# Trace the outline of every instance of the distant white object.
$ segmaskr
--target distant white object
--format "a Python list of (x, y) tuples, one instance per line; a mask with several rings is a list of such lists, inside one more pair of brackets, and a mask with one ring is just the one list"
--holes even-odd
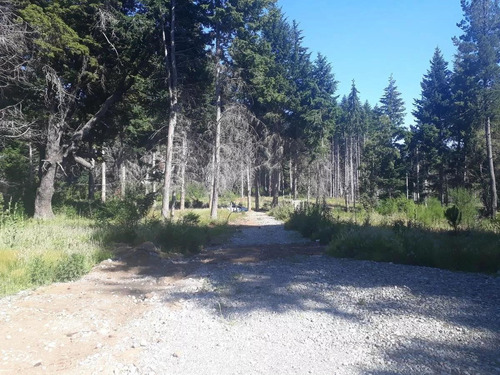
[(232, 212), (244, 212), (248, 211), (248, 208), (244, 207), (240, 205), (238, 205), (233, 202), (231, 202), (227, 209)]

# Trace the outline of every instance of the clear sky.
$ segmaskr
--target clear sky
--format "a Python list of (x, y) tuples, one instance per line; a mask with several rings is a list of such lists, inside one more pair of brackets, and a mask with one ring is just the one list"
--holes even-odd
[(362, 102), (368, 100), (372, 106), (378, 103), (392, 73), (405, 102), (407, 115), (406, 120), (407, 126), (413, 123), (412, 112), (414, 99), (420, 97), (420, 82), (427, 71), (436, 45), (440, 48), (450, 67), (456, 50), (452, 42), (452, 37), (461, 35), (461, 30), (455, 25), (463, 18), (459, 0), (279, 0), (278, 4), (282, 7), (290, 22), (295, 19), (303, 31), (303, 43), (313, 54), (313, 59), (319, 51), (328, 58), (339, 85), (337, 94), (341, 97), (348, 94), (354, 78)]

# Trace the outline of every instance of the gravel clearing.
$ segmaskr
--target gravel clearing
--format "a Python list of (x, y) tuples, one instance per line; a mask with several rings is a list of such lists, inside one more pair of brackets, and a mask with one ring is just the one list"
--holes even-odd
[[(428, 268), (362, 261), (336, 259), (326, 256), (297, 256), (252, 263), (228, 263), (202, 264), (189, 278), (183, 279), (164, 292), (146, 314), (131, 324), (130, 337), (123, 341), (117, 351), (139, 346), (142, 351), (138, 361), (131, 366), (120, 369), (125, 373), (152, 374), (448, 374), (500, 374), (500, 279), (484, 275), (457, 273)], [(261, 221), (254, 222), (250, 228), (243, 228), (238, 237), (230, 241), (230, 245), (250, 245), (254, 238), (259, 244), (274, 233), (276, 243), (285, 243), (292, 240), (273, 219), (261, 217)], [(264, 220), (269, 227), (257, 236), (258, 227)], [(111, 362), (110, 366), (121, 366)]]
[[(119, 285), (123, 292), (116, 288), (111, 295), (117, 301), (113, 304), (123, 315), (129, 313), (130, 319), (117, 324), (107, 315), (106, 336), (95, 334), (77, 339), (79, 343), (92, 344), (91, 352), (57, 373), (69, 374), (335, 374), (500, 374), (500, 278), (478, 274), (456, 273), (437, 269), (333, 258), (319, 254), (317, 246), (298, 237), (296, 233), (284, 231), (281, 223), (260, 213), (250, 213), (241, 220), (239, 231), (226, 245), (211, 249), (193, 258), (162, 261), (179, 268), (181, 277), (164, 279), (161, 275), (135, 271), (124, 274)], [(113, 281), (113, 262), (109, 261), (110, 273), (89, 275), (80, 282), (92, 281), (96, 289), (101, 280)], [(44, 371), (47, 360), (40, 356), (40, 361), (31, 359), (32, 371), (21, 373), (56, 373)], [(301, 247), (314, 249), (308, 256), (298, 251), (283, 257), (285, 249), (296, 249)], [(86, 310), (85, 315), (97, 316), (90, 304)], [(60, 325), (67, 325), (74, 321), (60, 320)], [(141, 285), (146, 289), (129, 294)], [(72, 285), (74, 293), (79, 282)], [(274, 251), (275, 257), (265, 256)], [(233, 254), (251, 254), (246, 257)]]

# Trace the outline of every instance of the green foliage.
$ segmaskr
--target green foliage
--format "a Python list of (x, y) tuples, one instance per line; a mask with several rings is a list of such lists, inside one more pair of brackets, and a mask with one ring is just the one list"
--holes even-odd
[(285, 228), (295, 230), (301, 233), (305, 237), (311, 237), (309, 238), (320, 240), (321, 243), (328, 243), (331, 234), (330, 231), (333, 219), (328, 208), (322, 205), (311, 205), (303, 209), (294, 211), (285, 225)]
[(197, 214), (193, 212), (190, 212), (188, 213), (182, 217), (181, 222), (183, 225), (194, 226), (198, 225), (200, 222), (200, 215)]
[(71, 218), (59, 216), (53, 221), (44, 222), (28, 219), (24, 216), (19, 216), (14, 220), (10, 219), (0, 226), (0, 295), (14, 293), (20, 290), (54, 282), (72, 280), (79, 277), (90, 270), (92, 266), (106, 258), (110, 258), (110, 253), (105, 249), (104, 244), (93, 235), (100, 229), (93, 228), (91, 221), (80, 218)]
[(7, 201), (9, 202), (4, 202), (4, 197), (0, 192), (0, 228), (5, 226), (22, 225), (22, 223), (26, 218), (22, 204), (17, 202), (13, 203), (12, 197)]
[(283, 221), (287, 221), (294, 212), (294, 206), (288, 203), (279, 203), (278, 205), (272, 208), (271, 209), (268, 213), (272, 216), (279, 220)]
[(207, 197), (208, 194), (203, 184), (195, 182), (192, 182), (187, 185), (186, 190), (186, 197), (190, 200), (194, 202), (195, 201), (204, 201)]
[(336, 229), (335, 234), (329, 246), (329, 254), (338, 257), (343, 257), (417, 265), (472, 272), (481, 272), (494, 273), (500, 270), (500, 253), (499, 248), (500, 240), (499, 235), (480, 233), (452, 236), (444, 232), (434, 232), (404, 227), (394, 230), (389, 229), (391, 228), (348, 225), (343, 225)]
[[(391, 225), (379, 226), (371, 226), (369, 220), (363, 225), (342, 221), (338, 218), (334, 220), (331, 213), (325, 214), (320, 207), (312, 207), (293, 214), (286, 224), (287, 228), (298, 230), (304, 235), (314, 239), (318, 239), (323, 243), (329, 243), (328, 252), (333, 256), (417, 265), (472, 272), (496, 273), (500, 268), (500, 235), (495, 232), (479, 232), (473, 231), (451, 235), (445, 231), (426, 229), (422, 226), (409, 226), (406, 220), (394, 220)], [(400, 199), (386, 200), (384, 205), (389, 205), (393, 213), (400, 213), (413, 207)], [(440, 211), (443, 216), (439, 202), (428, 202), (427, 220), (432, 221)], [(417, 205), (417, 212), (426, 206)]]
[(453, 228), (455, 232), (458, 232), (458, 229), (460, 224), (462, 220), (462, 214), (460, 210), (458, 209), (456, 205), (453, 206), (448, 208), (447, 208), (445, 212), (445, 216), (449, 224)]
[(469, 229), (477, 227), (479, 213), (480, 201), (473, 192), (464, 188), (458, 188), (450, 190), (449, 194), (451, 201), (457, 208), (460, 212), (462, 217), (461, 224), (464, 229)]

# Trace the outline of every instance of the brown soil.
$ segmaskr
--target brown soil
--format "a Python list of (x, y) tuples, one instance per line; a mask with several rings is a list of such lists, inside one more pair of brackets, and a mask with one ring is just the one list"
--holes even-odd
[[(163, 259), (157, 252), (152, 243), (146, 243), (136, 248), (118, 246), (116, 259), (102, 262), (89, 274), (75, 282), (59, 283), (0, 299), (0, 374), (88, 374), (81, 362), (107, 348), (113, 348), (117, 342), (127, 337), (127, 323), (145, 314), (164, 289), (171, 287), (194, 271), (203, 263), (238, 262), (257, 262), (279, 257), (321, 253), (323, 248), (313, 245), (294, 245), (264, 246), (207, 251), (180, 263)], [(142, 352), (139, 345), (128, 350), (113, 353), (114, 358), (124, 365), (133, 363)], [(237, 225), (255, 226), (251, 214), (246, 220), (240, 221)], [(113, 373), (113, 369), (104, 368), (97, 373)]]

